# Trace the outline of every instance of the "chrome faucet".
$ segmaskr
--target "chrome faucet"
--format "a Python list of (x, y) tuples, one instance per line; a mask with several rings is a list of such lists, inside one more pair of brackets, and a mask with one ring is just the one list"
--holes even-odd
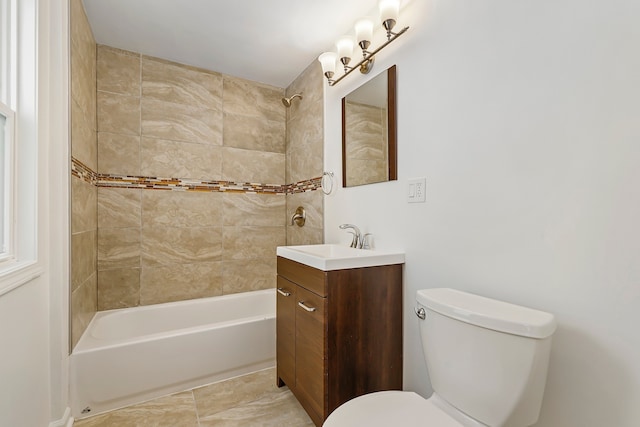
[(362, 236), (360, 231), (358, 227), (352, 224), (343, 224), (338, 227), (341, 229), (352, 229), (353, 238), (350, 247), (355, 248), (362, 248)]

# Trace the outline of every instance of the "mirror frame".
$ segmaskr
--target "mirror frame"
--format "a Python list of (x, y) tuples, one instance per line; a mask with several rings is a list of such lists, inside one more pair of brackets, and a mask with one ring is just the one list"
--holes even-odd
[[(387, 134), (388, 166), (388, 181), (379, 181), (381, 182), (393, 181), (397, 180), (397, 129), (396, 96), (396, 64), (386, 69), (387, 75)], [(343, 188), (347, 188), (346, 159), (346, 99), (349, 94), (342, 98), (342, 184)], [(360, 184), (364, 186), (369, 184)], [(371, 183), (370, 184), (374, 184), (379, 182)]]

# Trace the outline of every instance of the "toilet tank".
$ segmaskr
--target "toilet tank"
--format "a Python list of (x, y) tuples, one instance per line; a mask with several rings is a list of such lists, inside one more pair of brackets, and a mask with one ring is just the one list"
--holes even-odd
[(425, 308), (426, 318), (420, 321), (421, 339), (433, 390), (450, 404), (467, 415), (489, 426), (522, 427), (534, 424), (538, 418), (545, 386), (552, 335), (556, 327), (554, 316), (548, 313), (446, 288), (418, 290), (417, 294), (418, 308)]

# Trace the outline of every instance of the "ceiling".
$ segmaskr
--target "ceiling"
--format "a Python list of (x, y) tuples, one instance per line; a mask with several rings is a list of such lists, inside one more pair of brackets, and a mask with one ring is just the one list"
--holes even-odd
[(355, 21), (364, 16), (376, 16), (377, 0), (107, 0), (84, 0), (85, 8), (97, 43), (141, 53), (285, 88), (323, 51), (332, 50), (335, 42), (340, 35), (352, 33)]

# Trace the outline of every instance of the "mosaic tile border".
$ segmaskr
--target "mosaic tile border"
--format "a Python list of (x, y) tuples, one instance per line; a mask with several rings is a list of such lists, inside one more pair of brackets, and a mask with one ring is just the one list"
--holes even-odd
[(211, 192), (225, 192), (271, 194), (282, 194), (282, 195), (314, 191), (321, 188), (321, 177), (314, 178), (286, 185), (275, 185), (255, 183), (226, 181), (203, 181), (186, 179), (119, 175), (111, 174), (99, 174), (72, 156), (71, 171), (72, 175), (90, 184), (98, 187), (148, 189), (155, 190), (184, 191)]
[(71, 159), (71, 174), (76, 177), (88, 183), (93, 185), (97, 185), (98, 177), (97, 173), (87, 166), (78, 160), (73, 157)]

